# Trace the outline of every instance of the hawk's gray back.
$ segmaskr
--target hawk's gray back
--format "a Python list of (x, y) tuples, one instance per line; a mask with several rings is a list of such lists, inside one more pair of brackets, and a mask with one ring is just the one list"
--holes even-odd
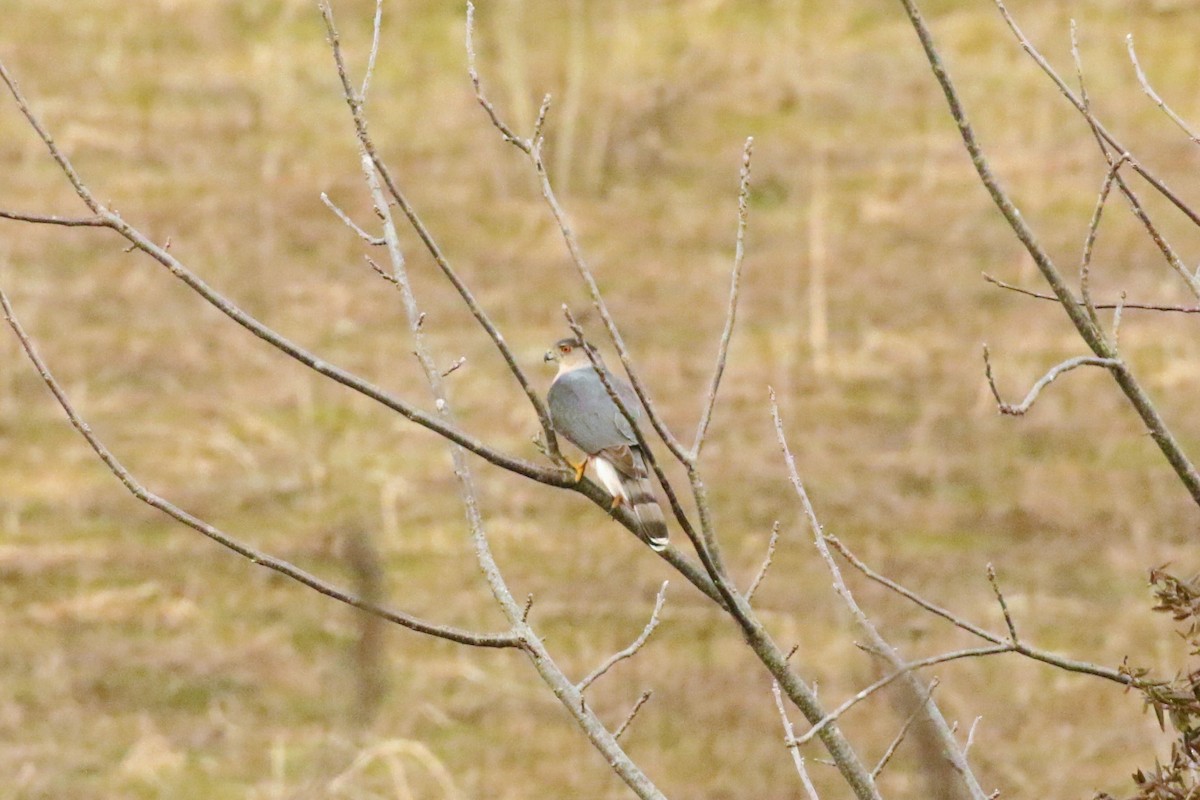
[[(563, 372), (552, 384), (548, 393), (548, 406), (555, 430), (588, 454), (595, 454), (609, 447), (636, 444), (636, 439), (626, 419), (611, 398), (596, 370), (591, 366)], [(636, 394), (628, 384), (610, 373), (606, 373), (608, 380), (633, 416), (637, 418), (639, 410)]]

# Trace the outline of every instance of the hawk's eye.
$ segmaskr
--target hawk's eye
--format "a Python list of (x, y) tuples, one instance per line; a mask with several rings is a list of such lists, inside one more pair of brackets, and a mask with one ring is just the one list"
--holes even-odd
[(566, 354), (571, 351), (571, 345), (564, 344), (559, 347), (561, 353)]

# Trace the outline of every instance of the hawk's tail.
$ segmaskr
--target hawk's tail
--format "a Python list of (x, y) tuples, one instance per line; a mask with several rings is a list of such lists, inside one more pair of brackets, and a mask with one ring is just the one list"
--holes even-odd
[(633, 446), (632, 451), (635, 469), (633, 475), (620, 474), (621, 486), (631, 510), (638, 522), (641, 536), (654, 551), (661, 552), (668, 546), (668, 533), (663, 511), (655, 496), (651, 476), (643, 455), (637, 448)]

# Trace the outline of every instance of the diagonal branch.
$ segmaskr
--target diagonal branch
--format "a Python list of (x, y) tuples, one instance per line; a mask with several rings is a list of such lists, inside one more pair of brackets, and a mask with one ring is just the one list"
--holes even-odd
[(1194, 143), (1200, 144), (1200, 136), (1190, 126), (1186, 121), (1170, 108), (1158, 93), (1153, 89), (1138, 60), (1134, 47), (1133, 34), (1128, 34), (1126, 38), (1128, 53), (1136, 73), (1139, 82), (1143, 90), (1168, 117), (1177, 124)]
[(731, 274), (729, 303), (724, 328), (720, 340), (714, 372), (706, 395), (704, 408), (697, 429), (692, 449), (689, 453), (689, 461), (694, 464), (699, 458), (711, 419), (724, 369), (737, 312), (741, 273), (744, 256), (744, 240), (748, 217), (748, 205), (750, 186), (750, 173), (753, 137), (749, 137), (745, 142), (739, 183), (737, 225), (734, 262)]
[[(877, 778), (899, 747), (913, 723), (917, 718), (922, 708), (923, 703), (917, 705), (907, 718), (873, 770), (872, 775)], [(935, 677), (931, 682), (926, 696), (923, 701), (927, 701), (938, 685), (938, 681)], [(968, 742), (963, 749), (964, 757), (970, 746), (970, 736)], [(972, 734), (974, 729), (973, 725)]]
[[(391, 172), (380, 156), (369, 133), (363, 109), (364, 97), (353, 89), (342, 59), (338, 57), (338, 73), (343, 89), (344, 96), (352, 114), (359, 143), (374, 165), (388, 191), (439, 268), (455, 289), (473, 316), (490, 338), (537, 414), (548, 449), (555, 460), (561, 460), (556, 438), (545, 405), (529, 381), (503, 336), (454, 269), (421, 218), (393, 178)], [(323, 0), (320, 5), (331, 48), (340, 55), (340, 40), (327, 2)]]
[(1085, 88), (1082, 65), (1076, 38), (1076, 29), (1073, 23), (1071, 28), (1072, 52), (1081, 89), (1081, 112), (1089, 126), (1098, 145), (1113, 174), (1117, 185), (1135, 216), (1141, 223), (1170, 266), (1181, 278), (1196, 298), (1200, 301), (1200, 280), (1183, 264), (1176, 251), (1154, 223), (1142, 205), (1138, 195), (1119, 173), (1119, 165), (1132, 159), (1127, 151), (1119, 151), (1119, 157), (1115, 157), (1102, 133), (1098, 122), (1092, 112)]
[(614, 739), (619, 740), (629, 727), (640, 710), (651, 697), (654, 692), (651, 690), (645, 690), (633, 706), (622, 723), (613, 734)]
[(772, 532), (768, 543), (767, 550), (764, 560), (758, 572), (755, 576), (745, 594), (745, 599), (747, 603), (751, 602), (754, 595), (764, 579), (772, 563), (780, 533), (780, 525), (777, 520), (773, 525)]
[(797, 772), (809, 800), (820, 800), (805, 766), (805, 760), (799, 751), (799, 746), (795, 738), (793, 725), (784, 706), (780, 689), (778, 682), (773, 682), (772, 690), (777, 709), (780, 715), (785, 735), (785, 744), (790, 752)]
[(833, 580), (834, 590), (851, 614), (868, 645), (883, 658), (903, 682), (902, 686), (907, 695), (917, 698), (932, 736), (936, 739), (944, 757), (963, 781), (958, 796), (967, 796), (975, 800), (984, 800), (985, 795), (936, 703), (928, 698), (923, 701), (918, 699), (928, 690), (921, 679), (906, 665), (899, 653), (883, 636), (859, 605), (843, 579), (841, 571), (829, 550), (826, 536), (800, 477), (785, 435), (774, 391), (770, 389), (771, 412), (777, 441), (784, 457), (788, 476), (810, 525), (815, 545)]
[(994, 380), (988, 347), (985, 343), (983, 350), (986, 377), (990, 388), (996, 400), (999, 412), (1004, 415), (1021, 416), (1027, 413), (1042, 391), (1059, 376), (1081, 366), (1096, 366), (1116, 370), (1123, 363), (1118, 359), (1111, 358), (1077, 357), (1066, 360), (1052, 368), (1032, 386), (1024, 400), (1018, 406), (1002, 401)]
[(369, 245), (376, 247), (386, 245), (386, 240), (382, 237), (371, 236), (349, 217), (348, 214), (332, 201), (325, 192), (321, 192), (320, 198), (325, 205), (349, 228), (354, 232), (365, 242)]
[[(527, 621), (527, 607), (517, 603), (498, 567), (485, 530), (474, 483), (463, 447), (451, 445), (450, 452), (454, 471), (474, 546), (476, 559), (497, 603), (521, 639), (531, 663), (544, 681), (614, 771), (643, 800), (665, 800), (664, 796), (642, 770), (628, 755), (595, 714), (587, 708), (580, 689), (572, 685)], [(440, 417), (454, 425), (454, 417), (440, 372), (422, 330), (423, 314), (420, 310), (409, 279), (396, 228), (375, 164), (366, 147), (366, 123), (361, 110), (361, 98), (356, 97), (347, 77), (330, 6), (324, 1), (321, 8), (336, 65), (360, 140), (361, 162), (365, 179), (383, 228), (396, 286), (400, 291), (416, 353)], [(661, 607), (661, 593), (655, 616)]]
[(979, 638), (997, 645), (1011, 646), (1012, 651), (1033, 659), (1068, 671), (1100, 677), (1125, 686), (1139, 687), (1142, 683), (1125, 672), (1065, 657), (1052, 652), (1039, 649), (1022, 642), (1013, 642), (980, 627), (923, 597), (872, 569), (858, 558), (848, 547), (834, 536), (826, 536), (827, 542), (843, 556), (852, 566), (866, 577), (963, 630)]
[(385, 608), (330, 584), (288, 562), (270, 555), (241, 542), (145, 488), (100, 440), (75, 409), (64, 391), (38, 353), (29, 337), (17, 319), (4, 292), (0, 289), (0, 303), (5, 319), (16, 335), (24, 351), (66, 414), (70, 422), (106, 466), (137, 499), (192, 528), (212, 540), (254, 563), (284, 575), (326, 596), (417, 632), (472, 646), (500, 648), (525, 648), (525, 642), (518, 633), (484, 634), (431, 623), (401, 612)]
[(611, 656), (578, 683), (575, 688), (581, 694), (596, 680), (618, 663), (633, 656), (641, 649), (660, 622), (660, 616), (665, 600), (665, 593), (669, 581), (664, 581), (658, 593), (654, 609), (648, 622), (639, 636), (627, 647)]
[[(541, 137), (524, 139), (514, 133), (511, 127), (504, 123), (483, 91), (475, 64), (473, 41), (474, 7), (468, 1), (465, 38), (469, 73), (477, 100), (501, 135), (504, 141), (513, 145), (526, 155), (538, 178), (542, 194), (562, 235), (572, 261), (615, 347), (632, 386), (639, 398), (654, 429), (675, 457), (684, 465), (688, 464), (689, 454), (660, 417), (633, 363), (627, 347), (608, 309), (568, 219), (553, 189), (543, 157)], [(542, 105), (534, 131), (541, 132), (550, 103), (548, 95)]]
[[(1115, 358), (1116, 352), (1071, 293), (1056, 266), (993, 173), (979, 145), (957, 92), (946, 70), (928, 27), (914, 0), (900, 0), (916, 33), (980, 180), (1015, 234), (1026, 248), (1082, 338), (1095, 355), (1101, 358)], [(1131, 371), (1123, 364), (1111, 370), (1116, 381), (1195, 503), (1200, 506), (1200, 475), (1155, 407), (1153, 402)], [(1200, 218), (1134, 161), (1130, 164), (1200, 225)], [(1039, 55), (1034, 56), (1076, 106), (1081, 107), (1070, 90)], [(1012, 27), (1019, 33), (1000, 0), (995, 0)], [(1106, 136), (1118, 153), (1127, 153), (1126, 149)], [(1105, 133), (1097, 121), (1097, 131)]]
[[(1079, 267), (1081, 300), (1094, 326), (1100, 330), (1101, 325), (1096, 312), (1097, 310), (1090, 293), (1090, 267), (1094, 245), (1098, 232), (1102, 214), (1114, 182), (1119, 176), (1119, 169), (1127, 162), (1127, 155), (1122, 155), (1110, 168), (1101, 187), (1085, 239)], [(1072, 27), (1073, 51), (1074, 47), (1074, 27)], [(1082, 71), (1080, 79), (1082, 87)]]
[(1015, 651), (1014, 645), (999, 644), (991, 646), (965, 649), (906, 663), (856, 693), (816, 723), (804, 734), (793, 740), (800, 745), (807, 743), (827, 725), (833, 723), (855, 706), (891, 684), (897, 679), (921, 668), (960, 659), (996, 655)]
[[(1003, 18), (1023, 49), (1047, 75), (1071, 104), (1086, 117), (1091, 115), (1082, 99), (1076, 95), (1040, 52), (1033, 45), (1016, 23), (1002, 0), (993, 0)], [(1200, 215), (1194, 210), (1163, 182), (1136, 159), (1131, 159), (1131, 167), (1195, 224), (1200, 226)], [(1096, 132), (1118, 153), (1129, 152), (1103, 125), (1100, 121), (1092, 117), (1088, 124), (1094, 124)], [(910, 0), (900, 0), (907, 7), (916, 7)]]

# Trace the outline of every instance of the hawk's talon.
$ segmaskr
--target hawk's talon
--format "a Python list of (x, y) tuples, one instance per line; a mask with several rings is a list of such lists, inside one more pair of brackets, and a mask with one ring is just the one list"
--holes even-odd
[(565, 459), (574, 472), (574, 482), (578, 483), (582, 481), (589, 460), (585, 458), (577, 465), (571, 462), (570, 459)]
[(621, 495), (614, 495), (610, 507), (610, 511), (615, 512), (623, 503), (623, 499)]

